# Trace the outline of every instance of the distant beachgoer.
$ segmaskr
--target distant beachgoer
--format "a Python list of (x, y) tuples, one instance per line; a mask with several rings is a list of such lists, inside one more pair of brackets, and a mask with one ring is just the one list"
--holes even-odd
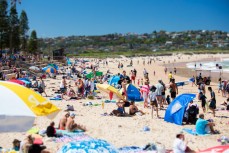
[(199, 94), (199, 100), (201, 100), (201, 104), (204, 114), (206, 110), (206, 99), (207, 99), (205, 95), (201, 92)]
[[(223, 86), (221, 78), (219, 78), (218, 83), (219, 81), (218, 86), (218, 92), (219, 94), (221, 90), (222, 93), (222, 89)], [(224, 94), (222, 94), (222, 95), (223, 95)]]
[(154, 73), (153, 71), (154, 75), (154, 77), (156, 73), (154, 69)]
[(63, 76), (61, 81), (60, 86), (61, 96), (63, 100), (63, 96), (66, 94), (67, 90), (67, 85), (65, 76)]
[(40, 77), (40, 86), (43, 90), (43, 91), (45, 94), (47, 98), (47, 95), (45, 91), (45, 87), (46, 87), (44, 80), (43, 81), (42, 77)]
[(209, 101), (210, 102), (209, 107), (210, 111), (211, 109), (213, 114), (214, 118), (215, 116), (216, 102), (215, 93), (210, 86), (209, 88), (208, 86), (208, 91), (210, 92), (211, 98)]
[(167, 68), (165, 66), (164, 71), (166, 75), (167, 73)]
[(150, 89), (148, 82), (145, 82), (143, 86), (141, 88), (141, 93), (144, 100), (144, 108), (148, 108), (148, 96)]
[(173, 77), (171, 70), (169, 74), (168, 73), (169, 82), (171, 82)]
[(135, 73), (132, 69), (131, 72), (131, 79), (132, 83), (136, 84), (135, 83), (135, 77), (136, 79)]
[(176, 67), (175, 66), (174, 71), (175, 76), (177, 71)]
[(156, 89), (155, 94), (156, 92), (156, 98), (157, 102), (160, 106), (160, 110), (161, 109), (163, 108), (162, 99), (162, 93), (164, 90), (164, 86), (162, 84), (162, 80), (158, 80), (158, 84), (155, 85)]
[(140, 84), (140, 79), (138, 79), (138, 87)]
[(154, 86), (153, 85), (150, 89), (149, 95), (149, 99), (151, 107), (152, 107), (151, 110), (152, 108), (151, 116), (153, 119), (153, 114), (154, 108), (156, 110), (156, 114), (158, 118), (159, 117), (158, 112), (158, 103), (156, 99), (156, 94), (155, 90), (156, 92), (156, 87)]

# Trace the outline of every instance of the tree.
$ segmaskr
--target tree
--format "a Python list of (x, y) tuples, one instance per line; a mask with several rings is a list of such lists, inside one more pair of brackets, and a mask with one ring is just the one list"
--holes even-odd
[(27, 47), (28, 32), (29, 28), (28, 24), (28, 20), (26, 12), (23, 10), (22, 10), (19, 21), (20, 22), (19, 27), (20, 25), (19, 29), (21, 40), (21, 48), (22, 50), (26, 51)]
[(38, 47), (38, 45), (37, 34), (35, 30), (34, 29), (31, 33), (31, 36), (30, 36), (28, 48), (30, 53), (35, 54), (36, 54)]
[[(6, 47), (8, 47), (9, 41), (9, 35), (8, 31), (9, 33), (8, 24), (9, 24), (8, 21), (7, 11), (8, 5), (7, 0), (0, 0), (0, 50), (1, 50)], [(0, 54), (0, 58), (2, 55), (3, 54)]]
[(20, 43), (19, 28), (19, 23), (18, 14), (16, 9), (16, 5), (14, 6), (12, 6), (10, 10), (10, 15), (9, 17), (10, 21), (9, 19), (10, 23), (10, 49), (11, 53), (13, 51), (19, 50)]

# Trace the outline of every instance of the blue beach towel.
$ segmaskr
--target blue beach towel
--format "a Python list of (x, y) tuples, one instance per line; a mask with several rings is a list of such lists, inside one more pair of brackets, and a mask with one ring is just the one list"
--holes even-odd
[(185, 128), (181, 130), (192, 135), (201, 136), (207, 136), (211, 134), (199, 134), (194, 130), (189, 128)]

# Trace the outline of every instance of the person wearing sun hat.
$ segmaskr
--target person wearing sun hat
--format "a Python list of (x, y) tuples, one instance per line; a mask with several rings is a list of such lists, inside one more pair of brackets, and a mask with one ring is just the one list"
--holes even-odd
[(73, 132), (78, 129), (85, 131), (86, 131), (86, 128), (83, 126), (75, 123), (74, 118), (75, 118), (75, 114), (73, 113), (71, 113), (69, 118), (67, 120), (66, 126), (66, 130), (69, 132)]

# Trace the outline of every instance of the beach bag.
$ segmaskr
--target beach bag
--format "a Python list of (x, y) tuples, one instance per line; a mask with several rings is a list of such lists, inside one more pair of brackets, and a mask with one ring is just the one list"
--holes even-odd
[(226, 86), (226, 91), (229, 92), (229, 82)]

